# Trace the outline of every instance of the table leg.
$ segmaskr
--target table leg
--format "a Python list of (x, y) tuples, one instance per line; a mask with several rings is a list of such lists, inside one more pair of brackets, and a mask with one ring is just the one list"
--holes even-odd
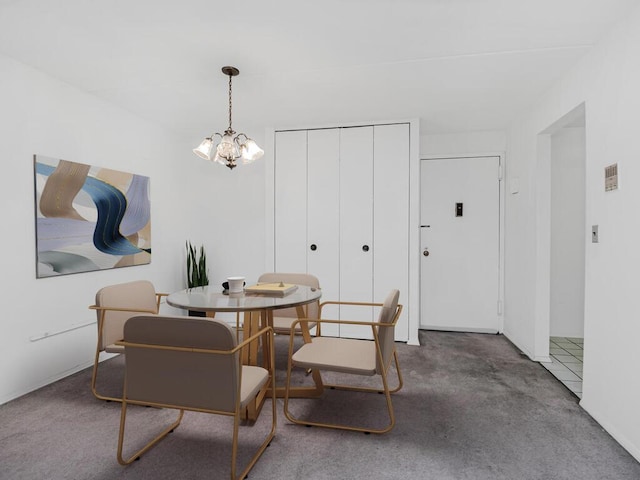
[[(272, 317), (266, 309), (259, 312), (245, 312), (245, 317), (243, 329), (244, 338), (248, 338), (252, 335), (259, 331), (262, 326), (273, 324)], [(253, 421), (256, 420), (260, 412), (269, 389), (264, 387), (258, 394), (255, 400), (249, 403), (243, 413), (242, 418)], [(243, 349), (243, 363), (249, 365), (260, 365), (258, 355), (260, 343), (260, 339), (255, 339), (247, 348)], [(271, 348), (268, 333), (262, 338), (263, 356), (263, 365), (267, 366), (270, 360), (269, 353)], [(271, 373), (275, 379), (275, 369)], [(271, 323), (268, 322), (271, 318)]]
[[(309, 327), (308, 326), (308, 322), (305, 321), (300, 323), (301, 330), (303, 338), (305, 343), (310, 343), (312, 339), (310, 333)], [(299, 318), (306, 318), (306, 312), (303, 306), (296, 306), (296, 313)]]
[[(270, 338), (268, 334), (265, 334), (263, 338), (263, 362), (262, 364), (266, 369), (269, 364), (270, 360), (269, 352), (271, 348), (275, 348), (270, 344)], [(273, 310), (265, 310), (261, 312), (261, 321), (260, 328), (263, 328), (270, 325), (273, 329)], [(273, 366), (275, 371), (275, 364), (274, 366)]]
[[(260, 328), (260, 320), (261, 312), (245, 312), (244, 316), (243, 333), (243, 338), (248, 338), (258, 331)], [(258, 359), (259, 341), (256, 340), (243, 350), (243, 363), (247, 365), (258, 365)]]

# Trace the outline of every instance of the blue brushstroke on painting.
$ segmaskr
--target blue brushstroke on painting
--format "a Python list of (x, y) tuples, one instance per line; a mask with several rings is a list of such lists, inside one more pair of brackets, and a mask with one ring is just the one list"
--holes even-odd
[[(123, 193), (113, 186), (92, 177), (87, 177), (82, 189), (90, 195), (96, 206), (98, 214), (93, 240), (95, 247), (101, 252), (113, 255), (132, 255), (142, 251), (120, 234), (119, 228), (127, 206), (127, 201)], [(48, 176), (54, 172), (54, 168), (40, 163), (36, 163), (36, 173)]]

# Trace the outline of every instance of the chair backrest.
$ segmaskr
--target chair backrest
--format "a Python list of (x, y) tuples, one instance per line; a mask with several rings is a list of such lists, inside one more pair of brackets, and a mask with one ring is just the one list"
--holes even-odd
[[(257, 283), (271, 283), (280, 282), (301, 285), (319, 289), (320, 286), (318, 278), (311, 274), (295, 273), (283, 273), (274, 272), (270, 273), (265, 273), (260, 276)], [(318, 319), (319, 311), (319, 301), (305, 306), (307, 314), (307, 318), (314, 319)], [(278, 309), (274, 314), (280, 317), (298, 318), (296, 308), (288, 308), (286, 309)]]
[[(218, 354), (125, 346), (126, 363), (125, 391), (127, 400), (157, 403), (179, 407), (207, 409), (234, 413), (240, 378), (239, 353), (227, 354)], [(141, 315), (129, 319), (124, 326), (124, 341), (128, 342), (153, 345), (229, 351), (237, 345), (235, 333), (225, 322), (216, 319), (197, 317)]]
[(141, 280), (102, 287), (96, 294), (95, 305), (101, 307), (133, 309), (130, 311), (105, 311), (97, 310), (98, 326), (101, 317), (104, 313), (104, 320), (103, 333), (99, 350), (104, 350), (106, 346), (110, 345), (123, 338), (123, 328), (125, 323), (129, 318), (142, 312), (157, 313), (157, 299), (155, 289), (151, 281)]
[[(385, 369), (388, 367), (393, 358), (395, 335), (395, 327), (378, 327), (379, 340)], [(393, 289), (387, 296), (379, 313), (378, 319), (378, 323), (393, 323), (397, 314), (399, 295), (399, 290)], [(376, 372), (381, 373), (382, 366), (377, 358), (376, 365)]]

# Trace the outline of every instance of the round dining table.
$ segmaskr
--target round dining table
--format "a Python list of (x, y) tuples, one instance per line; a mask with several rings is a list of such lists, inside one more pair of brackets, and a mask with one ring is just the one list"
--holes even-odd
[(318, 301), (321, 296), (321, 289), (298, 285), (295, 291), (283, 296), (279, 296), (272, 294), (244, 293), (224, 293), (219, 287), (207, 286), (191, 288), (170, 294), (165, 301), (173, 307), (202, 312), (267, 312), (285, 308), (298, 307)]
[[(187, 289), (169, 294), (166, 298), (167, 304), (173, 307), (198, 312), (204, 312), (207, 316), (212, 317), (219, 312), (236, 312), (236, 326), (238, 333), (240, 329), (239, 323), (240, 313), (244, 313), (244, 320), (242, 328), (244, 338), (248, 338), (265, 326), (273, 326), (273, 315), (275, 310), (289, 308), (296, 308), (298, 318), (307, 318), (304, 306), (319, 301), (322, 293), (320, 289), (306, 286), (298, 285), (294, 291), (282, 296), (260, 293), (230, 293), (224, 292), (218, 287), (209, 285)], [(291, 390), (291, 396), (316, 396), (320, 393), (322, 384), (318, 372), (312, 372), (316, 388), (300, 387)], [(245, 364), (256, 365), (261, 364), (258, 356), (259, 344), (253, 341), (249, 348), (244, 351), (242, 359)], [(268, 392), (266, 390), (259, 398), (258, 404), (247, 407), (246, 419), (255, 420), (261, 409), (262, 403)], [(301, 322), (301, 331), (305, 342), (311, 342), (311, 336), (306, 322)], [(268, 348), (263, 348), (263, 355), (262, 364), (266, 363), (268, 356)], [(278, 397), (284, 396), (284, 387), (275, 387)], [(262, 343), (268, 347), (268, 340), (266, 335)], [(275, 380), (275, 371), (272, 376)]]

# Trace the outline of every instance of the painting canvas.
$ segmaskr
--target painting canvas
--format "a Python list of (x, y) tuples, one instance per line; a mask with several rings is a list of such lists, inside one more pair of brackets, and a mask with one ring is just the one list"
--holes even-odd
[(34, 157), (37, 262), (36, 273), (38, 278), (129, 266), (147, 264), (151, 262), (151, 237), (149, 177), (58, 159), (38, 155)]

